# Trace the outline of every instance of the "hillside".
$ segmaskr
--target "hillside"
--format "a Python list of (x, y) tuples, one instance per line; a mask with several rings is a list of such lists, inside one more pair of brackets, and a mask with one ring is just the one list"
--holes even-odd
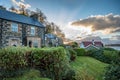
[(72, 63), (70, 64), (72, 68), (76, 71), (77, 71), (78, 75), (82, 74), (81, 75), (81, 77), (86, 79), (87, 78), (88, 79), (89, 77), (89, 80), (93, 80), (93, 78), (96, 80), (102, 80), (102, 75), (104, 74), (105, 68), (108, 64), (106, 64), (95, 59), (90, 57), (86, 57), (80, 56), (81, 57), (77, 57), (77, 58), (74, 62), (70, 62)]

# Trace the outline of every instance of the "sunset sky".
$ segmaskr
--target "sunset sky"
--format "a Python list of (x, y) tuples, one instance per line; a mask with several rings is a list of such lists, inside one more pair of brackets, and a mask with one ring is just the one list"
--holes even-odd
[(2, 5), (8, 8), (13, 5), (14, 6), (16, 6), (20, 4), (18, 3), (25, 4), (27, 9), (35, 10), (37, 8), (41, 9), (43, 13), (47, 16), (48, 21), (53, 22), (60, 26), (60, 30), (61, 28), (64, 33), (65, 33), (66, 37), (72, 39), (83, 38), (89, 36), (98, 36), (102, 38), (110, 38), (118, 40), (120, 39), (120, 0), (0, 0), (0, 5)]

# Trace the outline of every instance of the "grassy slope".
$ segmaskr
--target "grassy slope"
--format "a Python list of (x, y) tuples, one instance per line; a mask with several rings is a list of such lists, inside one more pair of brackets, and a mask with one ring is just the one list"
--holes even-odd
[[(73, 62), (70, 63), (71, 67), (76, 71), (81, 71), (85, 72), (89, 75), (94, 76), (96, 80), (101, 80), (102, 79), (101, 75), (102, 76), (104, 69), (105, 71), (104, 66), (105, 68), (108, 64), (103, 63), (95, 59), (90, 57), (86, 57), (80, 56), (81, 57), (77, 57), (77, 59)], [(4, 80), (51, 80), (46, 78), (41, 78), (40, 73), (38, 70), (32, 69), (28, 72), (27, 72), (22, 76), (14, 78), (9, 78)]]
[(73, 62), (70, 64), (72, 68), (76, 71), (80, 71), (85, 72), (89, 75), (93, 76), (96, 80), (102, 80), (102, 76), (104, 73), (105, 67), (109, 64), (106, 64), (95, 59), (90, 57), (86, 57), (80, 56), (81, 57), (77, 57), (77, 59)]
[(32, 69), (31, 70), (27, 72), (22, 76), (17, 77), (13, 78), (7, 78), (4, 80), (50, 80), (52, 79), (45, 78), (41, 78), (40, 73), (38, 70)]

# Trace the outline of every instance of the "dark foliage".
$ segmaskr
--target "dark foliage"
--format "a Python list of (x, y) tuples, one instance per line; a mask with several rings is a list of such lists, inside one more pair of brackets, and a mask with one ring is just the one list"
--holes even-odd
[(103, 62), (108, 63), (110, 64), (112, 61), (118, 57), (119, 57), (119, 52), (110, 48), (106, 48), (104, 49), (103, 47), (102, 49), (96, 50), (88, 50), (87, 53), (88, 55), (97, 59)]
[(116, 58), (118, 59), (112, 61), (112, 64), (111, 64), (107, 67), (107, 71), (106, 71), (104, 79), (107, 80), (120, 80), (120, 58)]
[(70, 59), (70, 61), (74, 61), (76, 59), (77, 53), (72, 49), (66, 49), (68, 50), (68, 54)]
[(77, 56), (85, 56), (86, 54), (86, 50), (82, 48), (75, 48), (74, 50), (77, 54)]
[(2, 49), (0, 51), (0, 78), (13, 77), (22, 75), (25, 71), (31, 69), (29, 68), (34, 68), (40, 70), (40, 71), (43, 76), (44, 77), (48, 77), (52, 79), (53, 80), (62, 80), (63, 76), (68, 75), (68, 73), (70, 70), (69, 65), (69, 61), (67, 57), (65, 49), (61, 47), (53, 48), (34, 48), (18, 47), (10, 47)]

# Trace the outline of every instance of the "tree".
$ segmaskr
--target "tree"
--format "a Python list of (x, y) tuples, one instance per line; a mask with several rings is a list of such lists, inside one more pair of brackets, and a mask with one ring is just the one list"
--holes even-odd
[(47, 18), (43, 12), (39, 9), (37, 7), (36, 11), (37, 17), (38, 15), (38, 19), (41, 23), (45, 23), (47, 19)]
[(73, 42), (72, 41), (71, 46), (74, 48), (78, 47), (78, 43), (77, 42)]
[(18, 13), (17, 12), (19, 11), (13, 6), (12, 6), (8, 9), (12, 12)]

